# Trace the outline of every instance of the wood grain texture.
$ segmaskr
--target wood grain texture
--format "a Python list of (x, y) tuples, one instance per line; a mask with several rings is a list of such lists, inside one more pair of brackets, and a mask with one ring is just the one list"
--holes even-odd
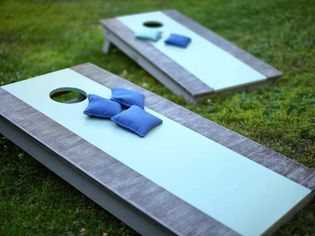
[[(101, 185), (118, 198), (133, 206), (135, 210), (139, 211), (177, 235), (238, 235), (237, 233), (164, 189), (120, 162), (64, 127), (36, 110), (6, 91), (0, 88), (0, 116), (8, 121), (56, 154), (63, 160)], [(104, 72), (91, 64), (87, 64), (80, 67), (76, 67), (77, 71), (81, 69), (93, 73), (96, 80), (101, 80), (116, 81), (115, 77), (108, 73), (97, 73)]]
[(268, 168), (273, 171), (282, 175), (312, 190), (315, 190), (315, 175), (313, 170), (266, 147), (262, 145), (211, 121), (178, 105), (167, 100), (138, 86), (92, 64), (87, 63), (72, 68), (72, 69), (109, 88), (116, 87), (124, 87), (136, 90), (146, 95), (145, 105), (151, 109), (171, 119), (228, 148), (255, 162)]
[(177, 11), (175, 10), (165, 10), (161, 11), (176, 21), (181, 23), (194, 32), (198, 34), (213, 44), (219, 47), (232, 55), (262, 74), (269, 78), (276, 78), (282, 75), (282, 73), (273, 67), (267, 64), (230, 42), (219, 35), (208, 29)]

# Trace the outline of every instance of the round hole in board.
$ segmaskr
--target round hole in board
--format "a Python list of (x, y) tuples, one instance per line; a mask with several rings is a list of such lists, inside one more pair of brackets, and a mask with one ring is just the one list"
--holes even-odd
[(154, 28), (162, 27), (164, 25), (160, 22), (156, 21), (147, 21), (142, 24), (147, 27)]
[(79, 89), (75, 88), (67, 87), (63, 87), (65, 88), (58, 88), (52, 91), (49, 95), (51, 99), (55, 101), (60, 103), (69, 104), (76, 103), (84, 101), (87, 97), (87, 94), (83, 91)]

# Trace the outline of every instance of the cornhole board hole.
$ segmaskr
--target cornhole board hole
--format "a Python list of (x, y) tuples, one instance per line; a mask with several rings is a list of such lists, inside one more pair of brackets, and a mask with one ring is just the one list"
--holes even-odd
[[(182, 96), (187, 102), (196, 103), (213, 93), (247, 87), (253, 87), (264, 82), (271, 82), (281, 75), (281, 72), (244, 51), (220, 36), (183, 15), (174, 10), (166, 10), (162, 11), (123, 16), (100, 21), (105, 29), (105, 42), (103, 50), (107, 54), (111, 44), (115, 45), (159, 81), (171, 90), (176, 94)], [(141, 40), (135, 38), (135, 33), (147, 28), (154, 28), (162, 31), (162, 38), (157, 42), (152, 42)], [(189, 36), (192, 40), (186, 49), (167, 45), (163, 42), (172, 33)]]
[[(47, 167), (115, 216), (143, 235), (256, 235), (273, 232), (313, 198), (315, 185), (315, 174), (312, 170), (257, 143), (131, 83), (92, 64), (83, 64), (69, 68), (0, 87), (0, 132), (19, 146)], [(163, 120), (163, 124), (153, 129), (143, 138), (120, 128), (111, 121), (88, 118), (81, 113), (87, 105), (87, 100), (81, 99), (68, 104), (54, 101), (50, 96), (57, 91), (73, 90), (81, 92), (83, 97), (90, 93), (110, 97), (111, 87), (123, 87), (141, 92), (146, 96), (145, 109)]]

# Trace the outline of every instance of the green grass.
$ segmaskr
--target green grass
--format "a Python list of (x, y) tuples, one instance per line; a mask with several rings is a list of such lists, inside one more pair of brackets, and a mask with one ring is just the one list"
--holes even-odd
[[(2, 85), (89, 61), (125, 78), (237, 132), (242, 134), (311, 168), (315, 168), (315, 78), (314, 74), (315, 70), (315, 6), (314, 1), (249, 1), (201, 1), (167, 1), (163, 0), (143, 1), (6, 1), (0, 0), (0, 81)], [(102, 54), (103, 32), (102, 27), (98, 24), (99, 19), (119, 15), (168, 8), (174, 8), (215, 31), (256, 56), (273, 65), (285, 74), (275, 85), (255, 90), (214, 96), (200, 106), (189, 105), (161, 85), (118, 50), (114, 48), (109, 55)], [(0, 137), (0, 235), (80, 235), (100, 235), (104, 232), (114, 235), (132, 235), (136, 233), (92, 202), (25, 153), (5, 138)], [(314, 201), (278, 231), (277, 235), (315, 235), (315, 204)]]
[(55, 101), (62, 103), (71, 103), (81, 101), (87, 98), (86, 97), (86, 96), (80, 92), (78, 91), (73, 91), (71, 90), (67, 91), (63, 91), (52, 93), (49, 97)]

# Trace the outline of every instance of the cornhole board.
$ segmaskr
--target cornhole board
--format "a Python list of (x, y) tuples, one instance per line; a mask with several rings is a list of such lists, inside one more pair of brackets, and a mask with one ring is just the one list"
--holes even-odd
[[(176, 94), (181, 96), (188, 102), (197, 103), (212, 93), (222, 92), (228, 90), (233, 90), (246, 87), (252, 87), (265, 82), (271, 82), (281, 75), (281, 72), (251, 55), (210, 30), (181, 14), (175, 10), (160, 11), (117, 17), (100, 21), (105, 29), (105, 42), (103, 50), (107, 54), (111, 44), (115, 45), (159, 81), (171, 90)], [(162, 38), (157, 42), (151, 42), (135, 39), (135, 33), (151, 26), (158, 26), (159, 23), (161, 27), (154, 27), (162, 31)], [(192, 40), (190, 44), (186, 49), (165, 45), (164, 41), (172, 32), (190, 37)]]
[[(108, 211), (143, 235), (255, 235), (272, 233), (307, 203), (314, 196), (315, 180), (315, 173), (310, 169), (226, 128), (219, 125), (104, 70), (92, 64), (84, 64), (69, 68), (0, 87), (0, 132), (27, 152), (40, 162)], [(56, 102), (49, 97), (52, 92), (72, 88), (87, 94), (92, 93), (106, 97), (110, 97), (112, 87), (124, 87), (142, 92), (145, 96), (145, 109), (163, 120), (163, 124), (153, 129), (143, 138), (120, 128), (109, 120), (91, 119), (82, 114), (88, 103), (86, 99), (80, 102), (68, 104)]]

